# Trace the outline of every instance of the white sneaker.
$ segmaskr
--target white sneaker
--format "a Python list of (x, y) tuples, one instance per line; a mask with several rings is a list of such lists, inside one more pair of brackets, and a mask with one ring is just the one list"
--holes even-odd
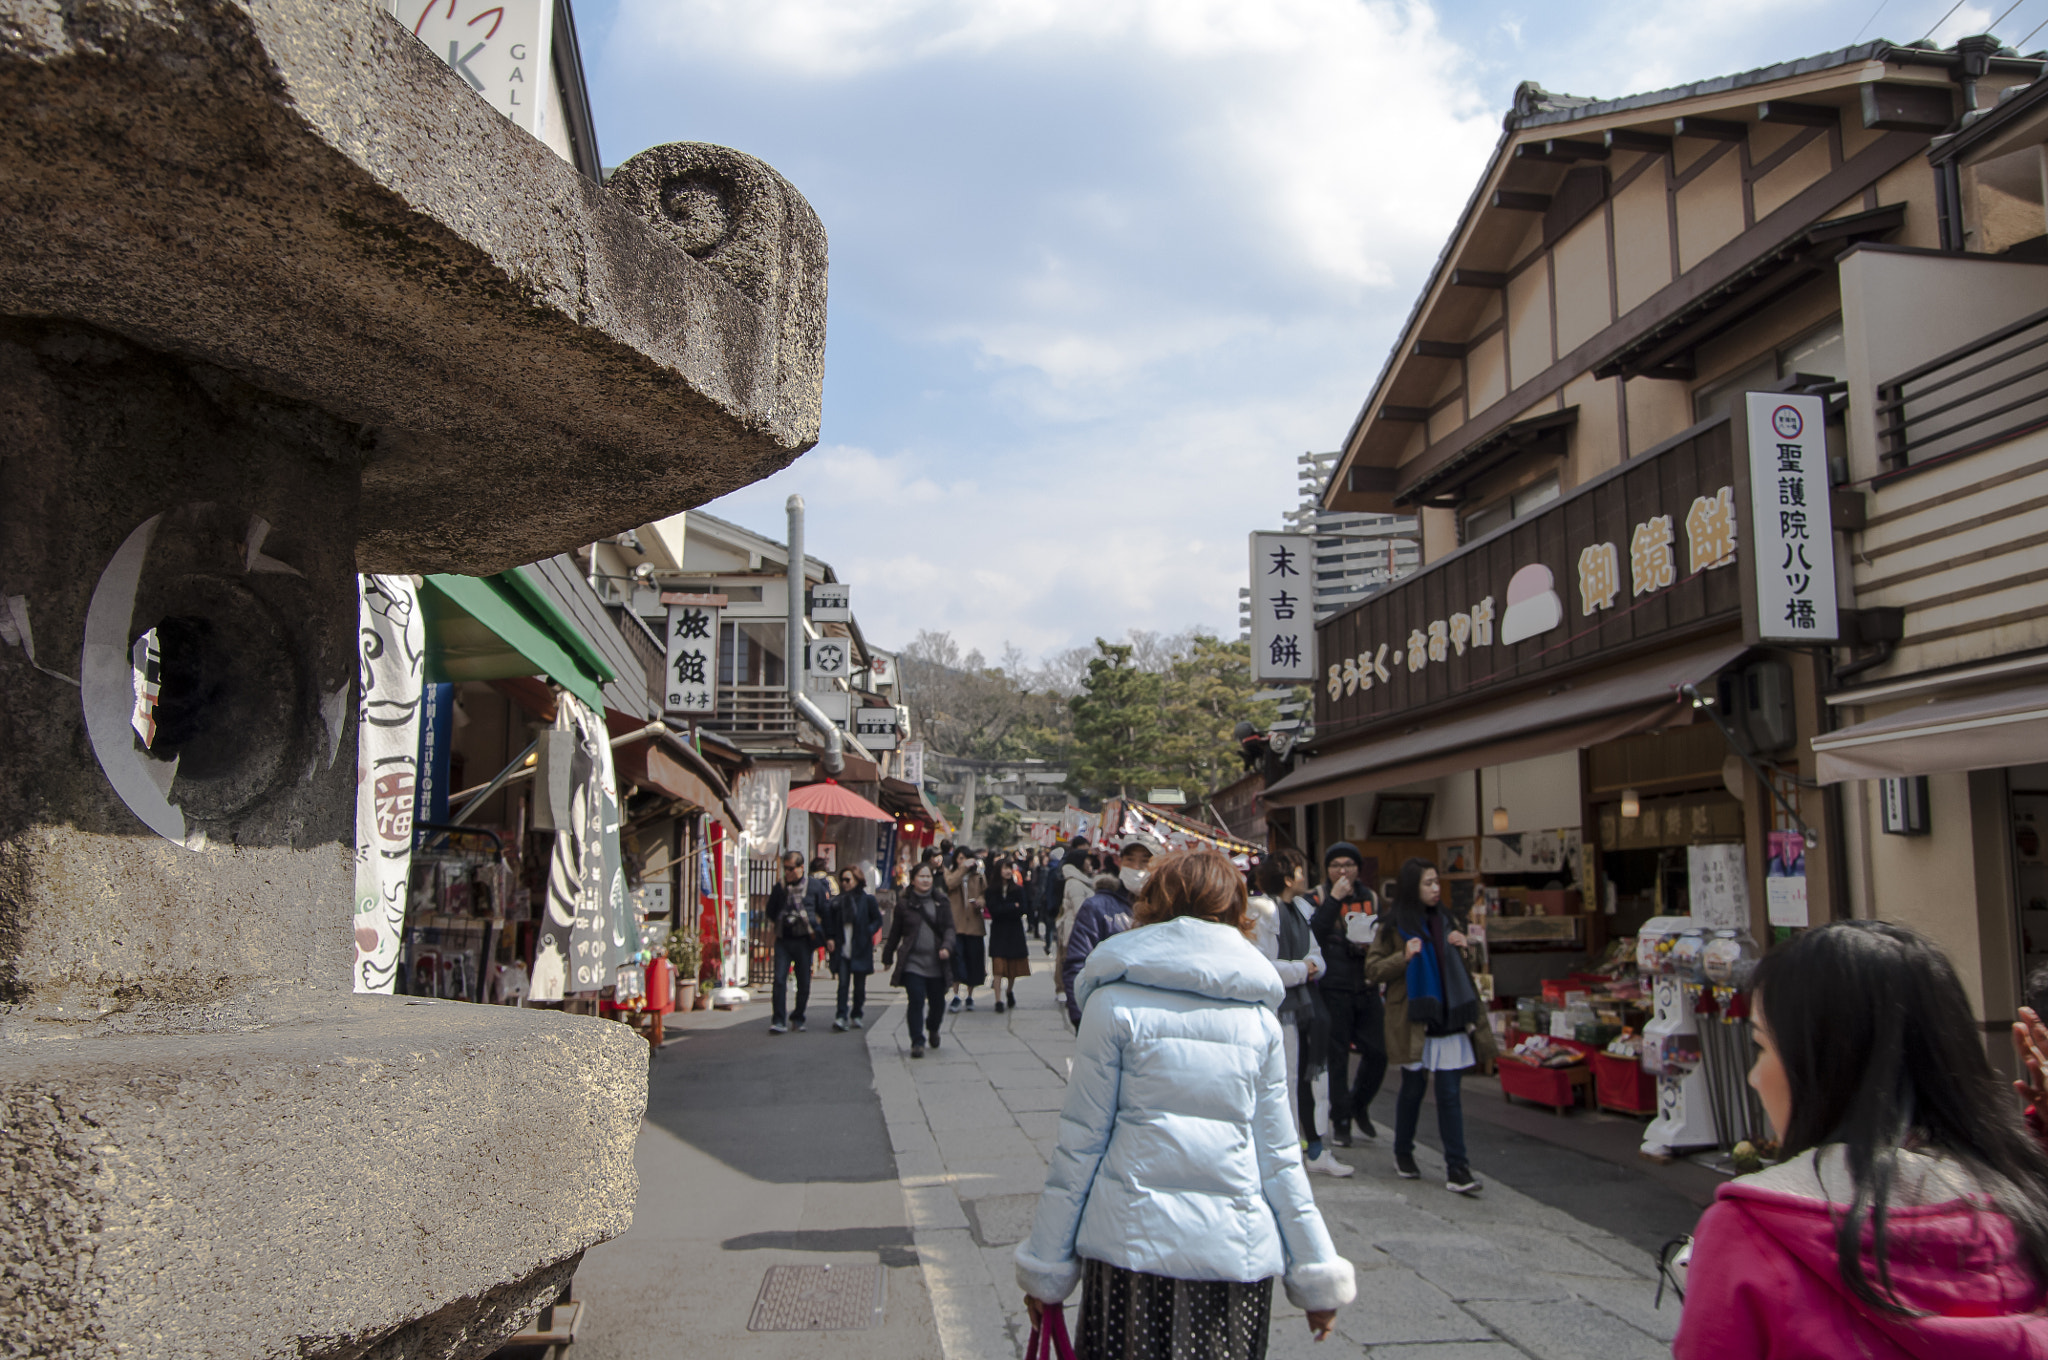
[(1304, 1161), (1305, 1168), (1309, 1171), (1327, 1175), (1337, 1178), (1347, 1178), (1355, 1174), (1354, 1169), (1337, 1161), (1326, 1147), (1317, 1158)]

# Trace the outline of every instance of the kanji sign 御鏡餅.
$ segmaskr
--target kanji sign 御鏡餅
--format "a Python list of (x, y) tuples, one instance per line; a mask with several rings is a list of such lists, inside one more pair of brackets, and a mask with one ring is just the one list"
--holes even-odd
[(664, 712), (673, 715), (703, 715), (715, 712), (718, 679), (717, 648), (719, 632), (719, 609), (709, 604), (669, 603), (667, 607)]
[(1250, 594), (1253, 665), (1257, 681), (1307, 683), (1315, 676), (1315, 622), (1312, 604), (1313, 538), (1307, 535), (1257, 532), (1250, 535)]
[(1750, 510), (1756, 641), (1795, 644), (1833, 643), (1839, 636), (1834, 549), (1824, 429), (1825, 401), (1820, 396), (1753, 392), (1746, 393)]

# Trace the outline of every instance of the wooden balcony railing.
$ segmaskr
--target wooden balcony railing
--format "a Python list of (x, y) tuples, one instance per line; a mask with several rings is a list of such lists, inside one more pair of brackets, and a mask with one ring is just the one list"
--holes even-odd
[(779, 686), (730, 684), (718, 686), (716, 712), (706, 725), (718, 731), (733, 735), (795, 737), (797, 730), (797, 719), (786, 688)]
[(2048, 426), (2048, 310), (2040, 311), (1996, 330), (1878, 385), (1877, 415), (1881, 461), (1888, 472), (1986, 448)]

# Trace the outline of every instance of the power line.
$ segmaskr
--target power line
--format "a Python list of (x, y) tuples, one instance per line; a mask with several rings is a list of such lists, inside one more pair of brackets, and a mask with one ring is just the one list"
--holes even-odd
[(1879, 4), (1852, 40), (1852, 47), (1866, 33), (1888, 4), (1888, 0), (1879, 0)]
[(2027, 0), (2014, 0), (2013, 4), (2005, 11), (1999, 15), (1986, 26), (1985, 32), (1990, 33), (1995, 32), (1996, 27), (2001, 23)]
[(2048, 26), (2048, 20), (2044, 20), (2043, 23), (2039, 24), (2015, 45), (2015, 50), (2023, 50), (2025, 44), (2044, 28)]
[(1926, 41), (1932, 37), (1935, 31), (1961, 8), (1965, 0), (1956, 0), (1955, 4), (1936, 21), (1930, 28), (1920, 41)]

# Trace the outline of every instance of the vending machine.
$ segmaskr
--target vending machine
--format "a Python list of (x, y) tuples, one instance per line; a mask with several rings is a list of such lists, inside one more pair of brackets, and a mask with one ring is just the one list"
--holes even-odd
[(1638, 965), (1641, 976), (1652, 985), (1654, 1014), (1644, 1029), (1641, 1065), (1657, 1079), (1657, 1114), (1644, 1132), (1643, 1153), (1663, 1158), (1718, 1144), (1694, 1007), (1685, 981), (1701, 970), (1709, 931), (1689, 916), (1659, 916), (1648, 921), (1638, 930)]

